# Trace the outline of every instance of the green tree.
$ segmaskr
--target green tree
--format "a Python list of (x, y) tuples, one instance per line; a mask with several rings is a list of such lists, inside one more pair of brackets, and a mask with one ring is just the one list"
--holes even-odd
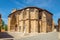
[(2, 19), (2, 25), (0, 29), (2, 28), (3, 29), (6, 31), (7, 31), (7, 26)]
[(4, 25), (5, 25), (4, 21), (2, 19), (2, 29), (4, 29)]
[(4, 26), (5, 31), (7, 31), (7, 25), (5, 23)]

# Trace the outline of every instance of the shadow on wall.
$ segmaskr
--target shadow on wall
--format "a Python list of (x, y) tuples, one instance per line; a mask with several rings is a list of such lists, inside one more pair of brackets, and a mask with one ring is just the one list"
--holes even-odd
[(0, 38), (12, 38), (14, 37), (5, 32), (0, 32)]

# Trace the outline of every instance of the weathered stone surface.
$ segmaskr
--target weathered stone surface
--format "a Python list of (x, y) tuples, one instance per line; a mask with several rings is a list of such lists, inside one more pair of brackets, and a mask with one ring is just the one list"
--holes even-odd
[(28, 33), (34, 33), (38, 32), (36, 33), (46, 32), (50, 32), (54, 29), (52, 25), (54, 25), (52, 16), (53, 16), (51, 13), (45, 10), (34, 7), (29, 7), (21, 10), (17, 10), (11, 14), (9, 15), (8, 20), (9, 18), (8, 23), (8, 31), (18, 32), (17, 31), (19, 32)]

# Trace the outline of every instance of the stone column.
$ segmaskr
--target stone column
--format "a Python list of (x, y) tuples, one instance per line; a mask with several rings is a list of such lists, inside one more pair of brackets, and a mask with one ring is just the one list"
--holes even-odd
[[(34, 9), (34, 16), (35, 14), (34, 19), (35, 19), (34, 22), (34, 32), (37, 33), (39, 33), (37, 32), (41, 30), (38, 30), (38, 25), (39, 21), (38, 16), (39, 18), (38, 13), (39, 15), (39, 10), (38, 9)], [(39, 29), (40, 29), (40, 28), (39, 27)]]
[(38, 21), (36, 20), (34, 20), (34, 33), (38, 33)]
[(21, 30), (19, 31), (23, 32), (23, 25), (24, 27), (23, 22), (24, 18), (23, 20), (23, 14), (24, 10), (22, 10), (21, 12), (20, 10), (19, 18), (19, 22), (18, 20), (19, 24), (19, 27), (21, 27)]
[(36, 20), (31, 20), (31, 33), (38, 33), (38, 21)]
[(42, 25), (41, 24), (41, 20), (39, 20), (39, 24), (40, 30), (41, 33), (42, 28), (41, 30)]
[(11, 18), (9, 16), (8, 21), (8, 31), (10, 31), (10, 28), (11, 24), (10, 26)]
[(47, 23), (46, 19), (46, 15), (45, 12), (42, 12), (42, 30), (40, 31), (45, 32), (46, 32)]
[(30, 17), (29, 8), (25, 10), (25, 26), (24, 33), (29, 33), (31, 31), (29, 30), (30, 24)]
[(21, 32), (23, 32), (23, 21), (21, 21), (20, 24), (21, 28)]
[(29, 26), (30, 28), (29, 24), (29, 20), (26, 20), (25, 23), (25, 30), (24, 28), (25, 32), (25, 33), (29, 33)]
[(16, 17), (17, 23), (16, 22), (17, 26), (17, 32), (19, 32), (19, 15), (17, 13)]
[(31, 22), (31, 33), (38, 33), (38, 10), (37, 9), (33, 9), (33, 12), (30, 12), (30, 16)]
[(22, 32), (23, 32), (23, 21), (20, 21), (19, 24), (19, 29), (20, 27), (19, 31)]

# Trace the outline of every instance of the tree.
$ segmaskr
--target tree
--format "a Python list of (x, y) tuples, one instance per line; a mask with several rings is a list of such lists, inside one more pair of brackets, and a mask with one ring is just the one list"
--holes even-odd
[(2, 19), (2, 27), (1, 28), (5, 30), (6, 32), (7, 30), (7, 26)]
[(4, 21), (2, 19), (2, 29), (4, 29), (4, 25), (5, 25)]
[(4, 26), (5, 31), (7, 31), (7, 25), (5, 23)]

